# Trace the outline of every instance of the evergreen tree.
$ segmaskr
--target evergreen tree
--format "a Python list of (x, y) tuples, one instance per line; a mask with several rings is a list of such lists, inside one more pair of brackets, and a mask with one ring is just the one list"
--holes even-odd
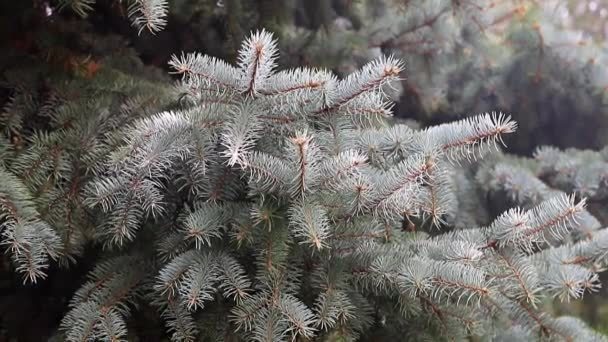
[[(577, 299), (599, 287), (597, 267), (606, 261), (605, 235), (585, 209), (589, 186), (568, 188), (579, 196), (548, 192), (503, 213), (486, 226), (469, 225), (465, 218), (475, 215), (466, 195), (473, 161), (484, 157), (517, 127), (507, 115), (493, 113), (422, 129), (390, 123), (391, 103), (386, 93), (403, 75), (403, 63), (392, 57), (381, 57), (341, 80), (326, 70), (301, 68), (276, 71), (277, 46), (269, 32), (252, 33), (239, 50), (237, 66), (197, 53), (175, 56), (170, 62), (173, 72), (184, 77), (174, 88), (141, 81), (107, 87), (94, 99), (81, 104), (73, 99), (50, 106), (48, 129), (33, 128), (18, 104), (32, 99), (16, 92), (0, 121), (10, 139), (2, 141), (3, 165), (0, 193), (2, 236), (15, 268), (27, 283), (43, 279), (51, 259), (74, 261), (87, 241), (104, 248), (82, 287), (75, 294), (60, 327), (68, 341), (127, 340), (129, 318), (144, 302), (157, 308), (173, 340), (220, 339), (271, 341), (298, 339), (366, 339), (376, 336), (413, 340), (462, 340), (472, 336), (494, 339), (605, 340), (574, 317), (554, 317), (543, 311), (543, 302), (553, 297), (563, 300)], [(558, 171), (554, 150), (540, 149), (538, 154), (548, 178)], [(153, 114), (147, 104), (153, 99), (169, 105), (173, 95), (176, 103)], [(110, 102), (116, 92), (124, 94), (128, 102)], [(597, 194), (604, 176), (579, 176), (597, 181)], [(28, 131), (37, 132), (31, 139), (16, 140)], [(477, 179), (492, 171), (482, 166)]]

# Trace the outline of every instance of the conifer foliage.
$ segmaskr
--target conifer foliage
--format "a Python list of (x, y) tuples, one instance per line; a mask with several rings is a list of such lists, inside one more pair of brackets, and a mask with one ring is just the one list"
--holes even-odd
[[(461, 199), (454, 171), (498, 148), (503, 135), (515, 132), (517, 124), (502, 113), (483, 114), (460, 121), (419, 130), (389, 122), (391, 102), (386, 94), (389, 87), (403, 76), (404, 64), (392, 57), (378, 58), (342, 80), (325, 70), (302, 68), (278, 71), (277, 46), (271, 34), (265, 31), (253, 33), (242, 45), (236, 66), (197, 53), (175, 56), (169, 64), (183, 78), (174, 89), (180, 105), (113, 128), (102, 142), (107, 148), (91, 162), (82, 194), (95, 232), (92, 240), (104, 246), (105, 254), (73, 297), (61, 327), (68, 341), (127, 340), (131, 314), (143, 301), (157, 308), (173, 341), (192, 341), (205, 338), (256, 341), (307, 340), (357, 340), (378, 329), (394, 332), (409, 340), (463, 340), (470, 336), (524, 340), (535, 339), (605, 341), (575, 317), (553, 317), (543, 311), (541, 304), (545, 298), (577, 299), (600, 286), (593, 266), (605, 262), (605, 244), (595, 244), (580, 233), (580, 219), (585, 215), (585, 200), (573, 195), (554, 194), (525, 209), (510, 209), (487, 226), (455, 229), (449, 224), (459, 214)], [(37, 280), (51, 259), (61, 257), (61, 240), (51, 225), (42, 223), (25, 188), (11, 171), (0, 169), (3, 181), (0, 186), (0, 220), (4, 243), (26, 280)], [(571, 263), (545, 256), (557, 248), (568, 249), (574, 257), (586, 250), (565, 243), (578, 238), (593, 254), (593, 263)], [(32, 253), (36, 256), (37, 267), (30, 267)]]
[[(166, 18), (168, 14), (168, 10), (169, 4), (167, 0), (129, 0), (125, 1), (127, 8), (127, 15), (131, 21), (132, 25), (137, 29), (139, 34), (145, 30), (154, 33), (161, 31), (165, 26), (167, 22)], [(58, 0), (59, 4), (58, 9), (68, 8), (80, 16), (85, 17), (93, 10), (96, 0)], [(122, 0), (118, 0), (116, 6), (123, 6)]]

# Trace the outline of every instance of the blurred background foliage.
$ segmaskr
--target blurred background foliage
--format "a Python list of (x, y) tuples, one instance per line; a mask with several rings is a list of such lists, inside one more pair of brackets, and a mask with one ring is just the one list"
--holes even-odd
[(598, 43), (604, 42), (608, 36), (608, 23), (606, 20), (608, 17), (608, 1), (604, 0), (578, 1), (574, 0), (565, 1), (561, 6), (554, 6), (555, 10), (554, 14), (565, 28), (574, 28), (582, 30), (584, 34), (590, 36)]
[[(0, 2), (0, 104), (6, 106), (2, 113), (6, 118), (9, 100), (14, 98), (18, 83), (28, 88), (23, 107), (35, 114), (48, 104), (57, 85), (72, 82), (105, 82), (133, 75), (152, 83), (169, 81), (167, 62), (172, 54), (195, 51), (216, 56), (234, 62), (240, 41), (252, 30), (264, 27), (278, 35), (282, 68), (304, 65), (328, 68), (344, 76), (380, 54), (392, 54), (406, 62), (406, 71), (400, 88), (388, 89), (396, 100), (395, 114), (399, 119), (414, 120), (422, 127), (489, 111), (503, 111), (512, 115), (521, 128), (507, 142), (509, 152), (529, 157), (538, 145), (551, 145), (562, 148), (599, 149), (608, 144), (608, 20), (608, 0), (235, 0), (170, 0), (166, 28), (153, 34), (133, 28), (128, 20), (126, 0), (69, 0), (70, 6), (64, 6), (67, 0), (24, 0)], [(0, 271), (0, 290), (6, 293), (0, 301), (0, 317), (18, 309), (25, 312), (47, 310), (39, 319), (51, 329), (74, 288), (72, 281), (81, 275), (86, 266), (79, 266), (76, 274), (67, 272), (36, 289), (16, 289), (16, 280)], [(608, 307), (603, 289), (598, 295), (588, 296), (581, 304), (554, 304), (555, 313), (577, 312), (597, 329), (608, 333)], [(8, 133), (17, 149), (29, 130), (49, 123), (32, 113), (31, 120)], [(77, 3), (90, 3), (91, 9), (82, 13), (73, 9)], [(165, 108), (172, 104), (159, 100), (158, 107)], [(42, 296), (46, 301), (33, 304)]]

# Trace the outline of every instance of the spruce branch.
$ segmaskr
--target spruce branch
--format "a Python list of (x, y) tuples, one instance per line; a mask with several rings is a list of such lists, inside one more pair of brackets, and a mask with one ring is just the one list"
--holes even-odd
[(0, 230), (2, 239), (0, 243), (9, 252), (18, 272), (24, 275), (24, 282), (35, 282), (46, 277), (46, 271), (49, 267), (50, 259), (57, 259), (63, 249), (63, 243), (53, 228), (47, 223), (41, 220), (34, 201), (28, 189), (23, 185), (22, 181), (0, 166), (0, 178), (4, 180), (0, 184)]
[(304, 197), (318, 181), (319, 173), (319, 169), (317, 160), (319, 159), (319, 150), (316, 144), (313, 140), (313, 136), (306, 131), (297, 132), (293, 137), (289, 138), (290, 145), (287, 151), (290, 164), (293, 166), (296, 174), (292, 182), (291, 193), (293, 197)]
[(171, 334), (172, 341), (195, 341), (198, 331), (195, 321), (187, 310), (184, 303), (183, 305), (181, 301), (178, 301), (174, 298), (169, 298), (165, 304), (160, 304), (161, 308), (161, 316), (164, 320), (168, 330)]
[(172, 298), (176, 296), (178, 287), (182, 277), (189, 270), (191, 266), (195, 264), (198, 258), (198, 252), (191, 250), (178, 255), (169, 262), (160, 270), (154, 289), (160, 294), (168, 298)]
[(289, 169), (288, 164), (284, 160), (262, 152), (254, 151), (246, 157), (242, 164), (243, 168), (248, 172), (250, 180), (255, 183), (260, 191), (267, 192), (271, 192), (277, 190), (282, 190), (287, 189), (290, 184), (292, 184), (293, 176), (293, 170)]
[(394, 215), (395, 213), (399, 213), (411, 211), (414, 205), (414, 196), (417, 192), (429, 170), (435, 166), (435, 162), (420, 154), (414, 154), (401, 162), (390, 170), (380, 178), (377, 187), (374, 202), (374, 209), (386, 216)]
[(508, 273), (507, 279), (512, 281), (516, 284), (506, 284), (502, 286), (504, 293), (509, 297), (526, 302), (536, 308), (540, 300), (540, 293), (543, 289), (538, 275), (538, 271), (530, 261), (520, 252), (516, 251), (503, 250), (496, 252), (503, 261)]
[(213, 295), (216, 290), (215, 286), (218, 276), (217, 268), (210, 256), (203, 256), (183, 274), (183, 276), (178, 287), (178, 294), (186, 301), (188, 311), (194, 311), (200, 308), (203, 308), (205, 302), (213, 299)]
[(77, 14), (82, 17), (86, 17), (89, 12), (93, 10), (93, 5), (95, 4), (95, 0), (59, 0), (59, 4), (58, 9), (61, 10), (68, 7)]
[(287, 333), (293, 334), (293, 336), (301, 336), (307, 338), (311, 337), (316, 330), (314, 327), (314, 316), (310, 309), (308, 309), (301, 301), (287, 294), (278, 299), (278, 304), (279, 308), (284, 318), (282, 319), (287, 321), (288, 327), (286, 330)]
[(132, 25), (138, 29), (138, 34), (140, 34), (145, 29), (146, 29), (153, 34), (162, 30), (165, 26), (167, 22), (166, 17), (168, 13), (168, 2), (165, 0), (133, 0), (128, 9), (128, 17), (132, 20)]
[(500, 216), (493, 224), (491, 228), (496, 240), (502, 245), (506, 246), (511, 245), (532, 252), (536, 244), (547, 242), (549, 237), (561, 240), (566, 233), (570, 231), (575, 224), (578, 216), (582, 211), (585, 205), (585, 199), (575, 203), (574, 196), (569, 196), (562, 195), (553, 198), (542, 203), (531, 210), (525, 212), (520, 209), (512, 209)]
[(339, 189), (349, 184), (351, 180), (361, 174), (361, 169), (366, 163), (367, 157), (362, 153), (356, 150), (347, 150), (334, 157), (327, 158), (322, 161), (319, 166), (319, 177), (318, 186), (322, 188)]
[(205, 203), (192, 211), (184, 218), (182, 231), (186, 240), (194, 240), (195, 247), (199, 249), (212, 244), (212, 239), (217, 239), (221, 237), (221, 231), (227, 220), (225, 216), (227, 209), (219, 204)]
[(232, 119), (222, 134), (223, 143), (226, 148), (222, 155), (229, 159), (227, 162), (230, 167), (236, 164), (242, 164), (246, 154), (254, 145), (258, 137), (260, 128), (259, 120), (255, 114), (257, 111), (255, 107), (246, 103), (243, 107), (241, 107), (232, 115)]
[(235, 300), (237, 304), (241, 302), (250, 296), (251, 281), (249, 280), (245, 271), (239, 262), (230, 256), (221, 256), (218, 262), (218, 267), (220, 274), (219, 278), (220, 284), (220, 288), (224, 296)]
[(189, 53), (191, 54), (173, 55), (169, 65), (174, 69), (173, 73), (181, 75), (188, 86), (197, 89), (201, 88), (216, 92), (229, 91), (237, 91), (239, 88), (239, 83), (241, 76), (241, 71), (225, 62), (216, 58), (196, 53)]
[(556, 267), (550, 267), (546, 273), (546, 277), (543, 282), (548, 294), (557, 297), (561, 300), (580, 299), (586, 291), (593, 292), (597, 291), (601, 286), (598, 274), (586, 268), (576, 265), (563, 265)]
[[(125, 317), (130, 314), (130, 309), (141, 294), (140, 286), (145, 276), (147, 269), (140, 258), (134, 256), (113, 259), (95, 268), (89, 275), (90, 280), (79, 291), (79, 295), (73, 298), (70, 304), (70, 309), (62, 321), (60, 329), (64, 331), (68, 341), (93, 341), (104, 337), (111, 336), (121, 339), (126, 337), (126, 328)], [(125, 261), (130, 263), (125, 265)]]
[(297, 68), (288, 70), (280, 71), (269, 77), (267, 88), (261, 92), (264, 96), (278, 97), (272, 101), (285, 101), (289, 99), (288, 96), (294, 93), (306, 97), (316, 95), (320, 92), (329, 96), (336, 90), (334, 89), (336, 80), (334, 75), (325, 70), (321, 70), (304, 68)]
[(468, 305), (471, 300), (475, 300), (478, 306), (483, 298), (490, 295), (492, 290), (486, 282), (486, 276), (484, 272), (478, 269), (468, 266), (441, 262), (439, 263), (432, 263), (432, 293), (439, 299), (445, 296), (454, 300), (458, 306), (461, 300), (465, 299), (465, 305)]
[(381, 91), (383, 86), (399, 79), (400, 74), (404, 68), (402, 62), (392, 57), (384, 57), (368, 63), (360, 70), (350, 75), (346, 78), (338, 83), (336, 87), (335, 97), (331, 98), (329, 104), (316, 112), (315, 114), (329, 113), (348, 103), (352, 100), (363, 94), (376, 91)]
[(426, 129), (422, 134), (435, 143), (445, 154), (452, 161), (456, 161), (464, 157), (468, 159), (473, 158), (480, 154), (485, 146), (496, 146), (497, 140), (503, 144), (502, 139), (502, 135), (514, 132), (518, 125), (507, 115), (493, 112), (492, 114), (485, 114), (455, 122), (436, 126)]
[(304, 199), (299, 203), (292, 206), (289, 213), (290, 221), (290, 226), (296, 238), (302, 240), (301, 243), (305, 243), (318, 250), (328, 247), (328, 239), (330, 234), (329, 221), (323, 208), (317, 204)]
[(238, 54), (238, 66), (242, 73), (242, 77), (240, 89), (242, 94), (255, 97), (260, 92), (266, 89), (268, 79), (275, 67), (275, 61), (278, 50), (272, 34), (264, 30), (250, 34), (252, 35), (245, 40)]

